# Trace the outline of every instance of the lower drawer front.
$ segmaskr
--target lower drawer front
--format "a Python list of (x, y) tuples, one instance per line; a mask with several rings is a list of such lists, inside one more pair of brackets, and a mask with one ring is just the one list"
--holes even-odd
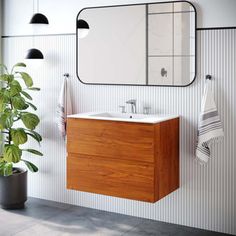
[(154, 166), (151, 164), (142, 163), (113, 159), (109, 159), (109, 160), (98, 157), (92, 156), (83, 156), (76, 154), (70, 154), (69, 152), (67, 159), (67, 188), (72, 189), (89, 192), (137, 200), (152, 202), (154, 201)]

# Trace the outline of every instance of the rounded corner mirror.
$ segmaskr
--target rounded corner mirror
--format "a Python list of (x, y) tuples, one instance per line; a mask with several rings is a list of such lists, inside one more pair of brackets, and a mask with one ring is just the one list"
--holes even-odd
[(112, 6), (93, 7), (84, 9), (78, 14), (77, 21), (77, 74), (81, 82), (88, 84), (134, 85), (161, 86), (188, 86), (193, 82), (196, 76), (196, 9), (191, 3), (184, 1), (177, 2), (153, 3)]

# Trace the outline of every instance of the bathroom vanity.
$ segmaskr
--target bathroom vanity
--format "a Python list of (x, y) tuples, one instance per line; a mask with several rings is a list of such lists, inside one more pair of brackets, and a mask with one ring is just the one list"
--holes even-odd
[(160, 116), (136, 114), (118, 113), (89, 113), (85, 114), (70, 115), (67, 121), (67, 188), (82, 191), (149, 202), (153, 203), (164, 197), (179, 187), (179, 120), (178, 116)]

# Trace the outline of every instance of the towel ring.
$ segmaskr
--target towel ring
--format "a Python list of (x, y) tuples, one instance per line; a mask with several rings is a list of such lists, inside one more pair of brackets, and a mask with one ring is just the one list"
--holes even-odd
[(212, 80), (212, 76), (210, 75), (206, 75), (206, 80)]

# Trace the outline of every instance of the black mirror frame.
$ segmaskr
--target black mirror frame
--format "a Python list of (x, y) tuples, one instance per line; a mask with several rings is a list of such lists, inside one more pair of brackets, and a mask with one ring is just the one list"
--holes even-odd
[[(197, 14), (196, 7), (191, 2), (183, 0), (179, 1), (172, 1), (156, 2), (146, 3), (130, 4), (118, 5), (104, 6), (88, 7), (82, 8), (79, 12), (76, 17), (76, 74), (78, 79), (82, 84), (89, 85), (101, 85), (120, 86), (133, 86), (152, 87), (187, 87), (193, 84), (196, 78), (197, 74)], [(119, 84), (99, 83), (89, 83), (83, 82), (79, 76), (78, 69), (78, 41), (79, 39), (78, 34), (77, 23), (79, 16), (81, 12), (87, 9), (106, 8), (116, 7), (129, 6), (147, 5), (154, 4), (173, 3), (179, 3), (181, 2), (185, 2), (189, 4), (193, 7), (195, 15), (195, 73), (193, 79), (189, 84), (183, 85), (160, 85), (136, 84)]]

